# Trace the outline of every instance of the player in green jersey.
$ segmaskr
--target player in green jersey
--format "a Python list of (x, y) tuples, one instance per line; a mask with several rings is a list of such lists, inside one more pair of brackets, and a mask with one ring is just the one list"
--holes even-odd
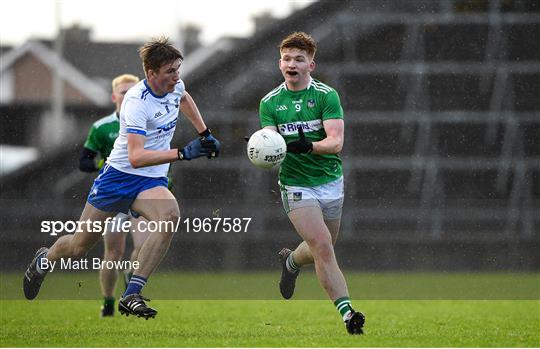
[[(95, 122), (90, 129), (80, 158), (79, 165), (80, 170), (86, 172), (95, 172), (102, 168), (105, 160), (112, 150), (119, 131), (119, 116), (120, 108), (126, 92), (139, 81), (139, 77), (129, 74), (124, 74), (112, 79), (112, 100), (116, 107), (115, 111), (110, 115), (102, 118)], [(135, 229), (139, 220), (144, 219), (131, 217), (123, 213), (119, 213), (103, 238), (104, 244), (104, 261), (120, 261), (124, 257), (126, 241), (126, 234), (118, 230), (121, 221), (132, 220), (130, 232), (133, 240), (133, 250), (130, 257), (130, 261), (135, 261), (141, 247), (149, 233)], [(101, 288), (103, 296), (103, 305), (101, 309), (101, 316), (105, 317), (114, 315), (114, 291), (118, 276), (118, 270), (102, 268), (99, 273)], [(128, 280), (132, 271), (127, 269), (125, 276)]]
[(318, 279), (342, 317), (348, 332), (352, 334), (361, 334), (364, 323), (364, 315), (352, 308), (346, 282), (335, 257), (334, 247), (339, 231), (344, 194), (342, 164), (339, 154), (342, 148), (344, 136), (343, 110), (337, 92), (327, 85), (310, 77), (315, 67), (314, 57), (317, 46), (309, 34), (296, 31), (281, 41), (279, 67), (285, 81), (261, 99), (259, 113), (261, 127), (276, 130), (284, 137), (287, 143), (287, 154), (280, 168), (279, 180), (284, 208), (296, 230), (304, 241), (293, 251), (285, 248), (279, 252), (282, 268), (280, 291), (284, 298), (289, 299), (293, 295), (296, 279), (302, 266), (314, 263)]

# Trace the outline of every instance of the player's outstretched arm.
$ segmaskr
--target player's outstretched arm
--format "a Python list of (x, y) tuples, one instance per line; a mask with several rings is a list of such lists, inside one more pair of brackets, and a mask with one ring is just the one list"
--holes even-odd
[(182, 97), (180, 103), (180, 110), (192, 124), (199, 134), (205, 131), (207, 128), (195, 102), (188, 92), (186, 91)]
[(211, 158), (218, 157), (220, 149), (220, 142), (212, 135), (210, 130), (207, 128), (195, 102), (188, 92), (186, 91), (182, 97), (180, 103), (180, 110), (192, 124), (197, 131), (200, 137), (188, 143), (185, 147), (178, 151), (178, 158), (182, 160), (189, 160), (204, 156)]
[(144, 149), (145, 137), (146, 136), (132, 133), (128, 133), (127, 137), (128, 141), (128, 158), (133, 168), (138, 168), (163, 164), (179, 160), (177, 148), (164, 151), (157, 151)]

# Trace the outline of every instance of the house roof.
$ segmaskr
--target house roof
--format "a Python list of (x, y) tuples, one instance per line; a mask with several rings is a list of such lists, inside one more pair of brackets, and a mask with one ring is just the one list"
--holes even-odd
[[(61, 78), (79, 91), (84, 96), (97, 105), (102, 106), (107, 105), (110, 101), (110, 93), (106, 88), (88, 76), (74, 66), (66, 59), (58, 56), (55, 52), (41, 42), (32, 40), (5, 53), (0, 56), (0, 73), (3, 73), (10, 69), (20, 58), (29, 53), (33, 55), (51, 70), (54, 70), (57, 63), (59, 63), (59, 73)], [(85, 86), (79, 90), (78, 86)]]
[(13, 47), (9, 46), (0, 45), (0, 55), (1, 55), (11, 50), (12, 48)]
[(127, 73), (137, 75), (140, 79), (144, 78), (144, 74), (138, 52), (140, 44), (128, 43), (116, 43), (84, 41), (71, 42), (65, 41), (63, 49), (63, 54), (65, 59), (75, 66), (82, 72), (88, 76), (105, 80), (108, 88), (112, 79), (118, 75)]

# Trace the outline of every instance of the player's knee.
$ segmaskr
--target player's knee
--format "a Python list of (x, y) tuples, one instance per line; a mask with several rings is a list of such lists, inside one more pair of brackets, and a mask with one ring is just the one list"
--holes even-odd
[(180, 214), (178, 210), (176, 209), (170, 209), (165, 212), (161, 215), (160, 222), (163, 226), (165, 232), (170, 233), (174, 233), (176, 229), (176, 226), (180, 218)]
[(333, 246), (331, 237), (327, 234), (318, 234), (306, 240), (314, 257), (315, 258), (321, 260), (327, 260), (332, 257), (333, 251)]
[(332, 240), (331, 235), (325, 232), (321, 232), (319, 233), (313, 234), (310, 237), (306, 238), (306, 241), (310, 247), (319, 248), (324, 248), (328, 246), (328, 245), (332, 246)]
[(123, 250), (117, 249), (109, 249), (105, 251), (104, 256), (104, 260), (111, 261), (119, 261), (123, 258), (124, 252)]
[(77, 245), (72, 248), (72, 257), (76, 259), (80, 259), (85, 257), (89, 249), (86, 246), (82, 245)]
[(173, 222), (176, 223), (180, 218), (180, 212), (176, 209), (171, 209), (167, 214), (166, 219), (167, 217), (167, 221)]

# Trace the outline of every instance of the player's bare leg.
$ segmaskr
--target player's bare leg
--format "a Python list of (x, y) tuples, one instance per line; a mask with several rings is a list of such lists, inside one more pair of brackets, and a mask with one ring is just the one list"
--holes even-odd
[[(81, 224), (81, 230), (76, 232), (72, 235), (65, 235), (61, 237), (51, 246), (47, 255), (47, 259), (51, 261), (56, 261), (62, 258), (66, 258), (70, 257), (77, 258), (83, 258), (87, 253), (102, 237), (102, 231), (89, 231), (87, 224)], [(99, 210), (87, 202), (79, 220), (83, 222), (89, 221), (91, 222), (100, 221), (103, 228), (105, 224), (104, 223), (107, 218), (116, 216), (116, 212), (107, 212)]]
[[(61, 236), (49, 249), (43, 248), (40, 249), (28, 267), (23, 280), (23, 290), (27, 299), (34, 299), (39, 292), (43, 280), (48, 270), (42, 270), (39, 266), (39, 260), (46, 258), (47, 261), (57, 261), (63, 258), (83, 258), (87, 253), (100, 239), (102, 235), (102, 231), (97, 228), (95, 232), (90, 228), (94, 228), (92, 224), (81, 224), (80, 229), (73, 234)], [(105, 212), (98, 209), (87, 202), (80, 217), (79, 222), (94, 222), (99, 221), (102, 228), (106, 219), (115, 215), (115, 212)]]
[(130, 256), (130, 260), (133, 261), (137, 260), (140, 251), (142, 246), (149, 235), (150, 235), (148, 231), (142, 230), (137, 230), (138, 222), (145, 220), (145, 217), (131, 218), (132, 224), (133, 229), (131, 233), (133, 242), (133, 249)]
[[(280, 286), (280, 292), (285, 299), (289, 299), (293, 296), (298, 275), (302, 266), (315, 263), (314, 262), (313, 256), (306, 242), (302, 241), (294, 251), (285, 248), (280, 251), (279, 255), (282, 265), (282, 273), (279, 286)], [(332, 238), (332, 244), (335, 245), (339, 231), (340, 225), (340, 218), (336, 219), (330, 220), (325, 220), (325, 223), (329, 231)]]
[[(314, 262), (313, 256), (306, 242), (303, 240), (293, 252), (292, 258), (294, 259), (294, 263), (299, 267), (306, 265), (313, 264)], [(341, 219), (333, 219), (331, 220), (324, 220), (332, 238), (332, 244), (335, 246), (339, 234)]]
[(319, 207), (304, 207), (293, 210), (289, 213), (289, 217), (299, 235), (303, 238), (312, 254), (318, 279), (330, 298), (334, 300), (341, 296), (348, 295), (347, 286), (345, 280), (336, 260), (333, 247), (331, 234), (323, 219), (322, 213)]
[[(131, 217), (131, 228), (132, 228), (130, 233), (132, 238), (133, 244), (133, 248), (129, 258), (131, 262), (137, 261), (140, 250), (144, 242), (149, 235), (149, 231), (139, 229), (139, 227), (141, 221), (145, 221), (147, 224), (147, 220), (142, 216), (137, 218)], [(125, 288), (127, 288), (130, 279), (134, 271), (131, 269), (129, 269), (124, 271)]]
[[(104, 303), (101, 312), (101, 317), (112, 316), (114, 313), (114, 300), (115, 302), (114, 292), (118, 277), (119, 271), (115, 268), (110, 269), (108, 268), (101, 268), (99, 272), (100, 282), (102, 292), (104, 299)], [(119, 231), (112, 231), (108, 228), (104, 237), (104, 254), (103, 261), (121, 261), (125, 252), (125, 241), (126, 233)], [(115, 216), (118, 220), (119, 215)]]
[(165, 255), (169, 246), (175, 231), (174, 229), (180, 216), (180, 213), (177, 201), (167, 188), (160, 186), (141, 192), (132, 205), (132, 210), (139, 213), (147, 219), (161, 224), (162, 229), (150, 233), (150, 234), (142, 246), (138, 257), (139, 265), (139, 269), (135, 270), (123, 297), (119, 303), (119, 309), (122, 314), (132, 314), (137, 316), (146, 318), (155, 317), (157, 311), (146, 306), (145, 299), (140, 294), (142, 288), (146, 283), (148, 278), (157, 267)]
[[(354, 311), (351, 305), (347, 285), (344, 277), (338, 265), (334, 252), (334, 245), (338, 235), (340, 220), (324, 221), (322, 213), (319, 207), (304, 207), (293, 210), (289, 213), (289, 217), (295, 228), (306, 244), (300, 246), (301, 258), (308, 262), (313, 259), (317, 276), (321, 284), (341, 315), (346, 326), (347, 330), (350, 334), (361, 334), (365, 319), (362, 313)], [(308, 249), (304, 248), (307, 244)], [(332, 230), (332, 234), (329, 228), (329, 226)]]
[(167, 222), (167, 224), (162, 224), (163, 229), (151, 233), (142, 245), (138, 255), (139, 269), (134, 271), (134, 275), (148, 278), (157, 267), (165, 255), (175, 232), (174, 228), (180, 216), (180, 212), (178, 204), (175, 198), (167, 188), (159, 186), (140, 193), (132, 206), (133, 210), (139, 213), (149, 221), (160, 222), (158, 223)]
[[(104, 261), (121, 261), (124, 255), (125, 243), (125, 237), (124, 233), (106, 233), (104, 237), (105, 244)], [(102, 268), (104, 269), (100, 269), (100, 277), (102, 292), (105, 297), (114, 297), (114, 292), (115, 286), (118, 276), (118, 270), (114, 269)]]

